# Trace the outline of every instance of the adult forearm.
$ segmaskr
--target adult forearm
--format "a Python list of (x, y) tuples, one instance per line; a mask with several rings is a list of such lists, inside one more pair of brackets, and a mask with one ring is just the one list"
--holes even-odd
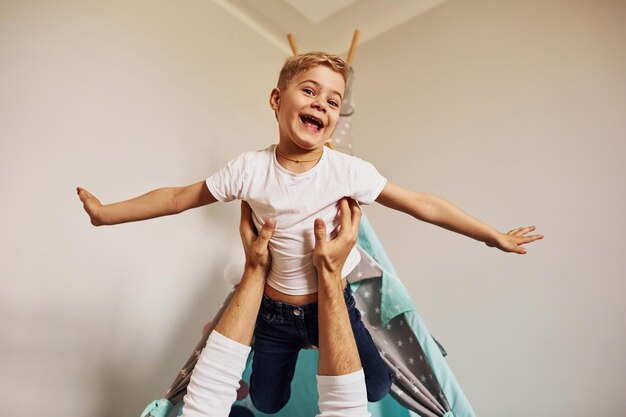
[(318, 272), (318, 293), (319, 353), (318, 374), (322, 376), (337, 375), (346, 375), (357, 371), (362, 368), (355, 340), (353, 334), (343, 294), (343, 282), (339, 273)]
[(246, 266), (242, 279), (237, 287), (230, 303), (226, 308), (219, 322), (214, 329), (228, 338), (245, 345), (250, 345), (263, 293), (265, 282), (266, 269), (259, 267)]

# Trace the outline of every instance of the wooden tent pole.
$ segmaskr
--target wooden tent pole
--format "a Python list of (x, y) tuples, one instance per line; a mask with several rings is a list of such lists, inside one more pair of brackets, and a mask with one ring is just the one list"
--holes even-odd
[(297, 55), (298, 51), (297, 52), (297, 47), (295, 39), (291, 33), (288, 33), (287, 36), (288, 41), (290, 46), (293, 53), (293, 55)]
[(360, 33), (359, 29), (355, 30), (350, 48), (347, 59), (347, 63), (351, 66), (352, 64), (356, 50), (360, 34)]

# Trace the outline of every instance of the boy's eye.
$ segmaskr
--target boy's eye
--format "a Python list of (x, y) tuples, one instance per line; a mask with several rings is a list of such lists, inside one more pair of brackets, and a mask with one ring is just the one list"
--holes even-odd
[(331, 99), (328, 103), (332, 106), (334, 107), (338, 107), (338, 103), (336, 101), (332, 100)]
[(303, 92), (304, 92), (309, 95), (312, 95), (313, 94), (313, 90), (309, 88), (305, 88), (304, 90), (303, 88)]

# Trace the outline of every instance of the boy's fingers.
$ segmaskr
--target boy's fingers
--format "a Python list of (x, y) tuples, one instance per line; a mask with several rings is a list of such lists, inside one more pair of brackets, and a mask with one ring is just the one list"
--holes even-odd
[(519, 230), (520, 235), (524, 235), (535, 230), (535, 226), (527, 226), (529, 227), (524, 227)]
[(519, 227), (511, 230), (508, 234), (519, 236), (525, 235), (525, 234), (535, 230), (535, 226), (529, 226), (527, 227)]
[(543, 235), (537, 234), (538, 235), (527, 236), (523, 236), (520, 244), (530, 243), (531, 242), (542, 239), (543, 237)]
[(82, 201), (87, 198), (91, 196), (87, 191), (79, 187), (77, 189), (77, 193), (78, 195), (81, 200)]

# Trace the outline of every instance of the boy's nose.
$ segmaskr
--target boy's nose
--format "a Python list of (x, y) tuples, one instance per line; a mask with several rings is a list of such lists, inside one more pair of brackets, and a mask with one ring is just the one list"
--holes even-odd
[(323, 101), (317, 100), (316, 100), (312, 103), (312, 107), (316, 109), (324, 112), (326, 111), (326, 107)]

